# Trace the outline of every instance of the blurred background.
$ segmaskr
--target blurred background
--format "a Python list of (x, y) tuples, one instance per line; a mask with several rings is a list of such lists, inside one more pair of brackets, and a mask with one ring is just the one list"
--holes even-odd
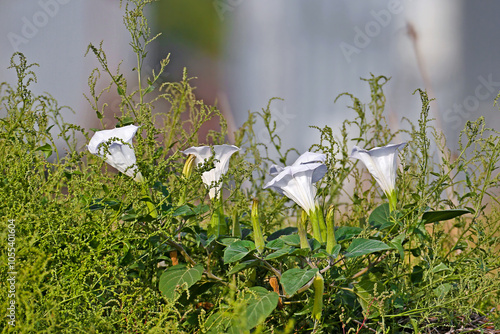
[[(430, 110), (447, 137), (450, 149), (457, 148), (459, 131), (469, 119), (486, 116), (488, 126), (500, 129), (500, 117), (493, 101), (500, 89), (500, 2), (453, 0), (373, 0), (369, 2), (342, 0), (160, 0), (149, 7), (148, 15), (153, 35), (161, 31), (162, 35), (151, 46), (145, 76), (153, 69), (158, 69), (158, 61), (171, 52), (171, 62), (162, 78), (163, 82), (181, 80), (183, 67), (188, 67), (188, 75), (198, 77), (193, 83), (199, 98), (210, 104), (216, 103), (227, 117), (232, 128), (238, 128), (246, 119), (248, 111), (258, 111), (265, 107), (271, 97), (284, 98), (271, 104), (278, 131), (285, 146), (305, 150), (319, 139), (317, 130), (311, 129), (309, 125), (330, 126), (336, 130), (344, 119), (353, 117), (347, 98), (335, 99), (341, 92), (349, 92), (365, 101), (369, 99), (368, 85), (359, 78), (369, 78), (370, 74), (392, 77), (386, 87), (388, 120), (395, 129), (406, 125), (400, 121), (403, 116), (415, 121), (421, 109), (419, 96), (411, 95), (416, 88), (425, 88), (436, 101)], [(135, 57), (128, 44), (129, 37), (122, 21), (123, 9), (118, 0), (68, 0), (10, 1), (0, 0), (0, 81), (16, 82), (14, 70), (8, 70), (10, 58), (15, 51), (22, 51), (30, 62), (38, 63), (36, 93), (49, 92), (63, 105), (69, 106), (76, 112), (64, 115), (66, 120), (89, 128), (98, 126), (97, 119), (82, 94), (88, 94), (87, 78), (98, 63), (92, 53), (84, 57), (89, 42), (97, 45), (102, 42), (112, 69), (121, 64), (122, 71), (130, 74), (129, 88), (134, 86), (135, 75), (133, 71)], [(112, 113), (118, 111), (118, 97), (111, 94), (107, 98), (110, 106), (107, 117), (108, 127), (114, 127)]]

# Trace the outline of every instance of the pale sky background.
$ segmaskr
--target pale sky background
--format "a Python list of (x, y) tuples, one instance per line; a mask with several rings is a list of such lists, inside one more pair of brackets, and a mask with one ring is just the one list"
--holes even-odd
[[(197, 47), (183, 47), (182, 42), (174, 38), (153, 47), (151, 53), (155, 61), (172, 51), (173, 65), (168, 69), (170, 78), (177, 78), (183, 65), (200, 79), (194, 83), (207, 100), (218, 100), (222, 109), (233, 114), (236, 127), (244, 122), (248, 110), (257, 111), (265, 107), (269, 98), (277, 96), (286, 99), (273, 105), (280, 134), (288, 146), (295, 146), (302, 151), (318, 140), (317, 131), (307, 127), (311, 125), (338, 127), (343, 119), (352, 115), (346, 107), (350, 103), (346, 97), (334, 104), (335, 96), (346, 91), (365, 99), (369, 96), (367, 85), (358, 79), (372, 74), (393, 77), (386, 87), (388, 112), (395, 128), (400, 126), (399, 119), (404, 116), (415, 120), (420, 111), (420, 98), (411, 94), (417, 88), (428, 88), (422, 77), (427, 73), (438, 103), (432, 110), (439, 117), (451, 147), (456, 147), (459, 131), (467, 120), (486, 114), (489, 126), (500, 128), (500, 117), (492, 102), (500, 89), (500, 43), (498, 33), (500, 26), (500, 2), (453, 0), (434, 1), (430, 0), (409, 1), (377, 0), (367, 2), (343, 0), (322, 0), (310, 1), (288, 0), (214, 0), (211, 14), (226, 28), (218, 56), (197, 52)], [(67, 115), (67, 120), (89, 128), (96, 125), (96, 119), (82, 93), (88, 93), (87, 78), (97, 63), (92, 55), (84, 57), (88, 42), (97, 44), (102, 40), (112, 67), (124, 60), (121, 69), (132, 72), (134, 57), (128, 45), (128, 34), (122, 23), (122, 13), (117, 0), (66, 0), (16, 1), (0, 0), (0, 80), (15, 83), (14, 71), (7, 69), (11, 55), (17, 49), (25, 54), (30, 62), (36, 62), (41, 65), (36, 71), (39, 81), (34, 88), (35, 93), (49, 92), (63, 105), (72, 106), (77, 115)], [(423, 66), (419, 69), (415, 49), (407, 29), (409, 23), (415, 27)]]

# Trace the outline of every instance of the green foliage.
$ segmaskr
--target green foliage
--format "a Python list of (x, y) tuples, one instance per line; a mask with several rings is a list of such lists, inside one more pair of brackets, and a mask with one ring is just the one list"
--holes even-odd
[[(0, 108), (5, 114), (0, 123), (0, 232), (0, 255), (3, 263), (9, 263), (9, 219), (15, 223), (15, 276), (16, 328), (9, 325), (7, 316), (0, 320), (1, 333), (125, 333), (223, 333), (357, 332), (404, 333), (435, 327), (451, 328), (478, 314), (498, 322), (498, 314), (488, 312), (499, 303), (498, 245), (500, 224), (499, 185), (500, 136), (486, 126), (483, 118), (467, 123), (461, 134), (458, 153), (448, 150), (444, 138), (429, 119), (429, 100), (425, 92), (418, 90), (423, 109), (417, 126), (408, 122), (408, 129), (391, 130), (384, 118), (385, 98), (382, 90), (388, 79), (382, 76), (364, 79), (372, 94), (366, 104), (347, 92), (341, 95), (351, 100), (352, 116), (337, 129), (316, 126), (321, 138), (310, 150), (325, 153), (328, 170), (318, 187), (316, 220), (328, 210), (329, 246), (307, 235), (305, 246), (297, 233), (297, 221), (310, 226), (306, 214), (287, 198), (273, 191), (263, 190), (270, 164), (289, 164), (298, 152), (281, 141), (271, 114), (272, 99), (263, 111), (250, 113), (247, 121), (235, 134), (235, 144), (242, 149), (233, 155), (229, 169), (218, 184), (224, 187), (220, 200), (210, 200), (201, 176), (216, 166), (214, 157), (196, 167), (192, 173), (182, 173), (186, 158), (181, 151), (191, 146), (223, 144), (227, 135), (225, 121), (217, 108), (197, 99), (186, 71), (181, 82), (158, 83), (169, 59), (162, 60), (159, 73), (144, 73), (142, 69), (152, 37), (142, 10), (150, 1), (128, 1), (124, 22), (131, 35), (131, 46), (137, 55), (137, 90), (130, 91), (125, 73), (109, 68), (103, 45), (88, 47), (101, 65), (89, 75), (89, 102), (104, 130), (133, 124), (141, 126), (133, 142), (138, 167), (145, 179), (142, 184), (112, 170), (103, 159), (77, 148), (77, 134), (88, 140), (96, 129), (89, 130), (62, 122), (60, 106), (48, 95), (35, 96), (30, 89), (37, 80), (32, 66), (19, 52), (13, 55), (10, 67), (18, 73), (17, 85), (0, 85)], [(352, 145), (368, 148), (389, 144), (398, 135), (410, 139), (400, 156), (401, 164), (397, 179), (397, 207), (392, 211), (386, 198), (364, 166), (348, 156)], [(257, 221), (261, 223), (266, 247), (256, 250), (251, 215), (252, 203), (259, 203)], [(0, 307), (5, 311), (12, 299), (6, 287), (11, 269), (0, 267)], [(119, 110), (111, 118), (102, 98), (116, 89), (121, 101)], [(215, 215), (228, 233), (215, 237), (206, 230)], [(220, 131), (210, 131), (206, 138), (200, 138), (200, 129), (210, 120), (218, 120)], [(271, 144), (260, 143), (254, 129), (262, 123)], [(101, 92), (95, 91), (102, 74), (109, 78), (109, 85)], [(156, 111), (158, 103), (168, 108)], [(64, 154), (58, 138), (64, 142)]]

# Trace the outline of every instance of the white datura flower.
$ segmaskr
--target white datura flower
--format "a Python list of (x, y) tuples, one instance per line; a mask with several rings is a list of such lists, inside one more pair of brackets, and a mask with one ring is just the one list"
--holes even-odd
[(391, 205), (393, 209), (395, 205), (395, 184), (397, 168), (397, 152), (404, 147), (407, 143), (401, 143), (399, 144), (392, 144), (382, 147), (377, 147), (370, 150), (362, 149), (356, 146), (352, 149), (351, 157), (362, 161), (389, 199)]
[[(136, 158), (132, 143), (132, 140), (138, 129), (134, 124), (122, 127), (108, 130), (97, 131), (88, 144), (88, 149), (91, 153), (99, 156), (105, 159), (107, 163), (121, 172), (133, 178), (137, 181), (141, 182), (143, 181), (143, 177), (140, 171), (136, 171)], [(108, 149), (106, 152), (105, 148), (104, 143), (108, 143)]]
[(304, 152), (291, 166), (282, 167), (275, 165), (271, 166), (269, 173), (275, 177), (263, 187), (270, 188), (291, 199), (309, 214), (316, 211), (317, 204), (315, 199), (317, 190), (314, 184), (322, 178), (327, 173), (327, 167), (323, 162), (327, 159), (325, 154), (309, 152)]
[(225, 145), (214, 145), (213, 149), (209, 146), (191, 147), (181, 152), (187, 155), (191, 154), (195, 156), (195, 163), (199, 165), (204, 163), (212, 157), (212, 153), (214, 153), (214, 168), (211, 169), (202, 173), (202, 179), (204, 183), (209, 189), (209, 196), (211, 199), (218, 198), (221, 188), (220, 179), (228, 170), (230, 157), (236, 152), (240, 150), (237, 146), (223, 144)]

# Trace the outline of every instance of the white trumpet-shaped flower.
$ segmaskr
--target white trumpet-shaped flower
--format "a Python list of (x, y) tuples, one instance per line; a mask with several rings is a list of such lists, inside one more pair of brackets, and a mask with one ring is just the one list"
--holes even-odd
[[(209, 189), (209, 195), (211, 199), (218, 198), (221, 189), (220, 178), (228, 171), (230, 156), (241, 149), (233, 145), (213, 145), (214, 161), (214, 168), (211, 169), (202, 173), (202, 179), (204, 183)], [(187, 155), (192, 154), (196, 157), (194, 162), (198, 165), (202, 164), (209, 160), (212, 156), (212, 150), (210, 146), (201, 146), (199, 147), (191, 147), (181, 152)]]
[(322, 178), (327, 173), (327, 166), (322, 163), (326, 160), (326, 155), (312, 152), (305, 152), (290, 166), (282, 167), (275, 165), (271, 166), (270, 173), (274, 178), (264, 186), (264, 189), (269, 188), (273, 189), (279, 193), (286, 196), (291, 199), (309, 214), (315, 210), (316, 204), (315, 198), (317, 190), (314, 184)]
[(370, 150), (362, 149), (356, 146), (352, 149), (351, 157), (362, 161), (387, 196), (392, 209), (394, 209), (396, 200), (395, 193), (395, 184), (397, 168), (397, 152), (404, 147), (407, 143), (401, 143), (399, 144), (392, 144), (382, 147), (377, 147)]
[[(105, 159), (107, 163), (121, 172), (133, 178), (137, 181), (143, 181), (142, 174), (137, 170), (136, 162), (136, 158), (132, 143), (132, 140), (138, 130), (138, 126), (133, 125), (126, 126), (109, 130), (102, 130), (95, 133), (88, 145), (88, 149), (91, 153), (99, 156)], [(108, 151), (103, 144), (108, 143)]]

